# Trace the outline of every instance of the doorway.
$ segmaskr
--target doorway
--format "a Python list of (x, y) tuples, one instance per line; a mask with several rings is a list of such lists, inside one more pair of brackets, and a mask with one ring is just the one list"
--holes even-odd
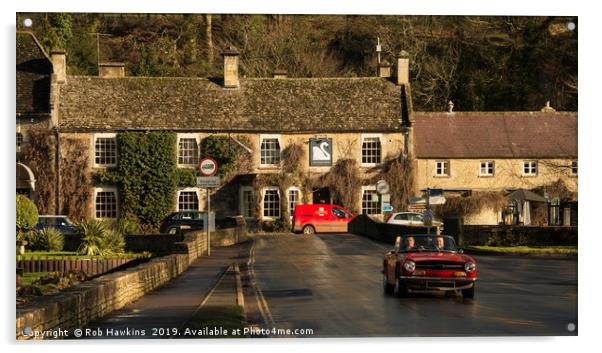
[(316, 204), (327, 204), (331, 203), (331, 198), (330, 191), (328, 187), (324, 188), (320, 188), (313, 191), (313, 203)]

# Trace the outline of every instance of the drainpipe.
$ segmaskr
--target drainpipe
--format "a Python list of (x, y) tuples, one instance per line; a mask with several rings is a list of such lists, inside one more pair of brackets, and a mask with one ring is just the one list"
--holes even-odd
[(60, 184), (61, 179), (60, 160), (61, 151), (60, 148), (60, 137), (58, 128), (54, 128), (55, 138), (56, 138), (55, 165), (56, 176), (55, 197), (55, 214), (59, 214), (60, 210), (60, 189), (61, 191)]

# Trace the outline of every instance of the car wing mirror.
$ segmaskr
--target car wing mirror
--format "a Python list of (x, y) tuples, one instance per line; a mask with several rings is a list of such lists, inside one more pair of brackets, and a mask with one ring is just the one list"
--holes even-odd
[(401, 236), (397, 236), (399, 237), (396, 237), (395, 245), (395, 249), (393, 249), (397, 252), (400, 251), (401, 243)]

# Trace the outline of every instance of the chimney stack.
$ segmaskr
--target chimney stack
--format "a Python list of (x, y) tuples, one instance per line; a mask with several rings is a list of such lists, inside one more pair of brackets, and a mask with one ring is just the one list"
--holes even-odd
[(379, 78), (390, 78), (391, 76), (391, 65), (385, 60), (382, 61), (382, 62), (378, 64), (378, 71), (377, 73)]
[(397, 57), (397, 85), (405, 85), (409, 84), (409, 54), (405, 50), (401, 50)]
[(62, 83), (66, 82), (66, 54), (65, 50), (61, 49), (53, 49), (51, 52), (51, 60), (53, 68), (53, 73), (57, 83)]
[(286, 79), (287, 77), (287, 71), (282, 69), (278, 69), (274, 71), (273, 78), (276, 79)]
[(99, 77), (106, 78), (116, 78), (125, 77), (125, 63), (100, 63), (98, 68), (99, 72)]
[(223, 56), (224, 74), (224, 88), (238, 88), (240, 85), (238, 72), (239, 60), (239, 52), (234, 46), (229, 46), (221, 55)]

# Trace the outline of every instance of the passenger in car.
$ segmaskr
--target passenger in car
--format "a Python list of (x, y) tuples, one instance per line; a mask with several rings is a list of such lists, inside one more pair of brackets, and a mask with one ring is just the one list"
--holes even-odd
[(406, 240), (406, 246), (405, 250), (407, 251), (416, 249), (415, 248), (415, 241), (414, 237), (407, 237)]

